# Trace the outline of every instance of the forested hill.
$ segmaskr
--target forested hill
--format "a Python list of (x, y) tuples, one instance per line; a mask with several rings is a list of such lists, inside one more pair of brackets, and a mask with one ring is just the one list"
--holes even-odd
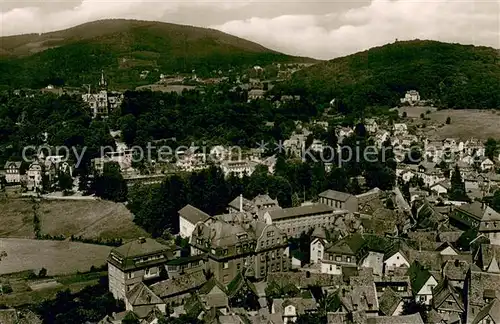
[(395, 105), (406, 90), (415, 89), (420, 92), (422, 99), (432, 99), (439, 100), (441, 106), (452, 108), (500, 108), (500, 53), (497, 49), (431, 41), (414, 40), (397, 42), (347, 56), (320, 63), (296, 73), (290, 82), (284, 85), (284, 91), (311, 95), (317, 100), (325, 103), (334, 98), (350, 103), (350, 109), (362, 109), (367, 105)]
[(215, 70), (237, 68), (245, 66), (264, 65), (273, 62), (310, 62), (310, 59), (289, 56), (273, 51), (255, 43), (211, 29), (156, 22), (118, 19), (111, 19), (88, 23), (58, 32), (0, 37), (0, 85), (35, 87), (46, 86), (47, 84), (80, 86), (84, 83), (95, 83), (103, 69), (115, 85), (136, 85), (140, 73), (144, 70), (152, 71), (151, 79), (157, 81), (160, 73), (190, 72), (195, 68), (197, 75), (206, 75)]

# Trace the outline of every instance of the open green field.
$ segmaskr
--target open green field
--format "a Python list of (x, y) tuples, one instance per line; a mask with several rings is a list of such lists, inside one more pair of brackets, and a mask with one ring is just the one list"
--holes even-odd
[[(41, 234), (64, 235), (68, 237), (72, 235), (95, 239), (96, 238), (108, 239), (119, 238), (128, 240), (147, 235), (144, 231), (133, 223), (132, 215), (126, 207), (122, 204), (106, 201), (77, 201), (43, 200), (40, 204), (38, 213), (41, 221)], [(1, 209), (0, 226), (0, 237), (34, 238), (33, 225), (33, 202), (29, 199), (1, 199), (0, 204)]]
[(99, 267), (105, 264), (109, 253), (112, 247), (101, 245), (86, 244), (78, 242), (41, 240), (6, 238), (0, 238), (0, 251), (5, 251), (8, 255), (3, 258), (0, 264), (0, 275), (10, 273), (34, 269), (47, 268), (47, 275), (57, 275), (88, 271), (91, 266)]
[[(400, 116), (404, 110), (409, 118), (413, 118), (413, 123), (417, 124), (421, 124), (425, 123), (426, 127), (423, 133), (430, 138), (438, 139), (453, 138), (464, 140), (470, 139), (472, 137), (484, 141), (491, 137), (496, 139), (500, 139), (500, 111), (494, 110), (460, 109), (435, 110), (428, 107), (402, 107), (400, 110)], [(451, 117), (451, 124), (447, 125), (445, 124), (447, 117)], [(428, 120), (419, 119), (422, 112)], [(425, 114), (428, 110), (432, 110), (429, 114)]]
[(37, 304), (45, 300), (54, 298), (58, 292), (63, 290), (68, 289), (73, 293), (77, 292), (88, 286), (97, 284), (101, 276), (107, 276), (106, 272), (91, 272), (87, 273), (77, 274), (62, 276), (44, 279), (29, 279), (24, 272), (7, 276), (0, 276), (0, 284), (7, 284), (14, 290), (8, 294), (0, 294), (0, 304), (8, 305), (10, 307), (17, 307), (30, 304)]
[(101, 245), (88, 244), (77, 242), (40, 240), (5, 238), (0, 238), (0, 250), (7, 252), (7, 256), (3, 258), (0, 264), (0, 275), (3, 274), (27, 270), (45, 268), (48, 275), (57, 275), (88, 271), (91, 266), (99, 267), (106, 263), (106, 258), (113, 247)]
[[(430, 114), (431, 121), (436, 124), (440, 125), (444, 124), (445, 125), (429, 132), (429, 136), (434, 136), (442, 139), (451, 137), (466, 140), (472, 137), (485, 141), (490, 137), (497, 139), (500, 139), (500, 112), (495, 110), (485, 110), (466, 109), (462, 110), (440, 110)], [(447, 125), (445, 123), (447, 117), (451, 117), (451, 124)]]

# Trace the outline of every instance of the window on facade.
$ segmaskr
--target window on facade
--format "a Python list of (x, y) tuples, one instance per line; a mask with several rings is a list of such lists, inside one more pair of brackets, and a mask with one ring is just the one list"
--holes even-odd
[(269, 231), (267, 234), (268, 237), (274, 236), (274, 231)]
[(342, 260), (341, 256), (336, 256), (335, 259), (338, 263), (339, 262)]
[(237, 270), (240, 270), (241, 265), (239, 264), (241, 263), (237, 263)]
[(351, 257), (348, 256), (346, 259), (346, 261), (350, 263), (351, 261)]
[(397, 289), (397, 291), (405, 291), (405, 287), (403, 286), (398, 286)]
[(133, 272), (129, 272), (128, 275), (128, 279), (130, 279), (134, 278), (134, 273)]
[(223, 255), (228, 255), (228, 249), (224, 249), (223, 251)]
[(242, 246), (238, 245), (236, 247), (236, 253), (240, 253), (241, 251), (241, 247)]
[(228, 269), (229, 267), (229, 263), (227, 262), (226, 261), (223, 265), (223, 269)]

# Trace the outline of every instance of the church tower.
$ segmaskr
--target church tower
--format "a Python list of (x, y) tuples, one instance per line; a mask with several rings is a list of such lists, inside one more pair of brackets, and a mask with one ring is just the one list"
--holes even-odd
[(101, 70), (101, 78), (99, 82), (99, 88), (102, 90), (106, 90), (107, 88), (107, 83), (104, 77), (104, 72), (105, 71)]

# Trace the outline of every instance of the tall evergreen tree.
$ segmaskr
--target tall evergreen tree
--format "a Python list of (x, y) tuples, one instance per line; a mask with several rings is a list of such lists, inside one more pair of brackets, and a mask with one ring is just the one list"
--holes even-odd
[(451, 191), (449, 195), (449, 196), (451, 200), (462, 201), (469, 201), (469, 198), (468, 198), (466, 193), (465, 184), (462, 179), (459, 167), (456, 165), (453, 172), (452, 173), (450, 181), (451, 183)]

